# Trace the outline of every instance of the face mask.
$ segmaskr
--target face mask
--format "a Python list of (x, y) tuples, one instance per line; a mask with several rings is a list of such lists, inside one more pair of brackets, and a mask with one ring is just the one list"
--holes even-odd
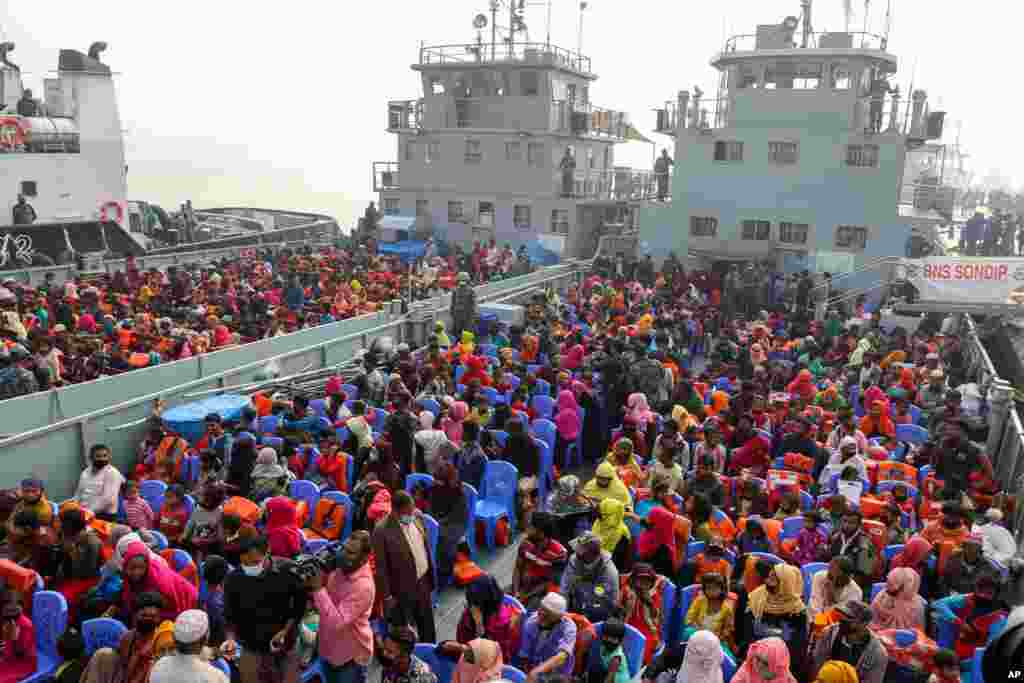
[(241, 568), (245, 574), (245, 575), (253, 577), (258, 576), (263, 572), (263, 563), (256, 565), (241, 565)]
[(415, 519), (413, 515), (401, 515), (399, 520), (402, 525), (409, 525), (413, 523)]
[(93, 469), (97, 471), (101, 470), (109, 464), (109, 461), (93, 461)]
[(140, 620), (136, 622), (136, 630), (141, 633), (146, 634), (152, 633), (158, 627), (158, 621), (150, 620)]

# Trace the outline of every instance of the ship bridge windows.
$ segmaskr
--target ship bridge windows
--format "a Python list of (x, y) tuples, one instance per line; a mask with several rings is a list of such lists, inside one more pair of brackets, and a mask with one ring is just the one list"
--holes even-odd
[(568, 234), (569, 230), (569, 214), (568, 209), (553, 209), (551, 213), (551, 232), (554, 234)]
[(808, 239), (809, 225), (805, 223), (779, 222), (779, 241), (783, 243), (792, 244), (806, 244)]
[(534, 70), (523, 70), (519, 72), (520, 87), (520, 91), (523, 96), (538, 96), (540, 91), (540, 84), (539, 73)]
[(878, 167), (879, 159), (879, 145), (875, 144), (851, 144), (846, 146), (846, 165), (850, 167), (869, 168), (874, 168)]
[(836, 248), (861, 251), (865, 249), (868, 235), (868, 230), (866, 227), (858, 226), (841, 225), (836, 228), (836, 233), (835, 242)]
[(779, 165), (793, 165), (797, 163), (798, 159), (798, 142), (768, 142), (769, 160), (772, 164)]
[(780, 89), (792, 89), (794, 80), (795, 66), (792, 62), (776, 62), (768, 65), (765, 70), (764, 81), (764, 88), (769, 90)]
[(690, 216), (690, 235), (694, 237), (708, 237), (713, 238), (717, 236), (718, 218), (702, 216)]
[(754, 65), (746, 63), (742, 63), (734, 66), (731, 73), (733, 87), (737, 89), (744, 89), (757, 88), (759, 84), (759, 71)]
[(433, 95), (444, 95), (446, 91), (446, 87), (444, 81), (439, 77), (435, 76), (430, 78), (429, 85), (429, 92)]
[(823, 64), (819, 63), (800, 63), (795, 66), (793, 88), (797, 90), (811, 90), (819, 88), (822, 82), (823, 68)]
[(741, 236), (743, 240), (768, 241), (771, 236), (771, 222), (762, 220), (744, 220), (741, 225), (742, 229)]
[(516, 204), (514, 205), (513, 220), (514, 226), (519, 229), (529, 229), (531, 226), (531, 205), (522, 205)]
[(477, 220), (477, 225), (484, 227), (494, 227), (495, 212), (493, 202), (485, 201), (480, 201), (478, 205)]
[(383, 215), (398, 215), (400, 211), (400, 199), (395, 197), (385, 197), (383, 200)]
[(481, 144), (480, 140), (474, 139), (467, 139), (465, 142), (465, 153), (464, 158), (466, 163), (476, 164), (480, 163), (482, 159)]
[(831, 88), (837, 90), (848, 90), (851, 88), (852, 74), (850, 67), (844, 64), (833, 64), (830, 66), (829, 79)]

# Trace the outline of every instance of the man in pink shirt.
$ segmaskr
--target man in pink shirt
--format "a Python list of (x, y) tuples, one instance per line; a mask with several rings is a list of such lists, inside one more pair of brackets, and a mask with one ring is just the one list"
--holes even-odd
[(320, 616), (318, 631), (319, 637), (319, 653), (323, 661), (326, 683), (365, 683), (367, 667), (373, 655), (373, 634), (369, 621), (375, 598), (375, 582), (368, 560), (371, 549), (370, 535), (364, 531), (356, 531), (347, 540), (338, 556), (338, 569), (329, 575), (325, 587), (323, 576), (318, 575), (310, 579), (306, 586), (312, 591), (314, 601)]

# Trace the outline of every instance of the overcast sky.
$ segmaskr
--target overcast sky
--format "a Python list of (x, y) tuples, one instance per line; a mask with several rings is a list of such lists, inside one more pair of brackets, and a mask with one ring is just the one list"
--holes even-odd
[[(347, 224), (372, 196), (371, 161), (397, 159), (394, 137), (385, 132), (387, 100), (419, 97), (419, 82), (409, 67), (417, 59), (419, 45), (472, 42), (472, 16), (487, 9), (487, 0), (337, 2), (302, 0), (283, 2), (108, 0), (0, 0), (0, 31), (18, 46), (12, 56), (40, 94), (42, 75), (55, 69), (59, 48), (85, 49), (96, 39), (110, 44), (103, 58), (117, 73), (121, 112), (128, 139), (130, 198), (157, 202), (171, 209), (190, 197), (198, 207), (238, 204), (328, 212)], [(932, 109), (948, 109), (946, 142), (955, 138), (955, 121), (963, 121), (962, 139), (979, 179), (998, 171), (1016, 186), (1023, 185), (1019, 56), (1023, 13), (1015, 3), (991, 0), (960, 4), (921, 0), (893, 0), (890, 50), (901, 59), (897, 81), (906, 93), (910, 80), (929, 91)], [(669, 0), (592, 0), (584, 14), (582, 46), (600, 77), (590, 93), (595, 105), (626, 111), (645, 134), (653, 127), (653, 107), (698, 83), (708, 95), (715, 93), (718, 78), (708, 63), (727, 33), (751, 33), (758, 23), (773, 23), (800, 12), (799, 0), (721, 0), (706, 3)], [(577, 0), (552, 0), (551, 42), (576, 50), (579, 7)], [(816, 0), (813, 25), (816, 30), (843, 30), (842, 0)], [(526, 8), (530, 41), (546, 40), (546, 2)], [(634, 143), (616, 149), (618, 163), (650, 163), (650, 146)], [(871, 2), (869, 31), (883, 30), (886, 0)], [(864, 25), (864, 5), (854, 0), (854, 30)]]

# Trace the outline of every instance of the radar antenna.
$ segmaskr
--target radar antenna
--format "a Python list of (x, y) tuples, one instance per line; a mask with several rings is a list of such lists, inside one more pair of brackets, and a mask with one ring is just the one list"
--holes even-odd
[(97, 41), (90, 46), (88, 52), (89, 57), (99, 62), (99, 55), (106, 50), (108, 46), (106, 42), (101, 41)]
[(20, 67), (17, 65), (9, 61), (8, 57), (8, 53), (12, 52), (15, 48), (15, 43), (7, 41), (3, 42), (0, 42), (0, 64), (2, 64), (9, 67), (15, 71), (20, 72)]

